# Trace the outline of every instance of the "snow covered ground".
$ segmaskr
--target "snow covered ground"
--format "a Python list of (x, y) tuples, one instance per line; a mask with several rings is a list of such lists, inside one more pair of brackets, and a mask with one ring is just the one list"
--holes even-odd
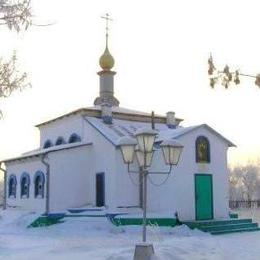
[[(65, 260), (77, 259), (92, 260), (132, 260), (134, 252), (135, 243), (141, 241), (141, 227), (115, 227), (104, 218), (97, 217), (93, 218), (79, 217), (81, 218), (68, 218), (65, 223), (60, 224), (48, 227), (34, 228), (25, 228), (36, 217), (35, 213), (24, 212), (12, 210), (0, 211), (0, 259), (6, 259), (33, 260), (38, 259), (42, 260), (46, 259)], [(214, 236), (195, 230), (191, 231), (185, 226), (181, 226), (173, 229), (167, 228), (148, 228), (148, 240), (153, 242), (156, 254), (154, 260), (170, 259), (175, 260), (227, 260), (231, 259), (238, 260), (260, 260), (260, 232), (244, 233)], [(260, 220), (260, 210), (239, 211), (240, 217), (254, 217), (255, 220)]]

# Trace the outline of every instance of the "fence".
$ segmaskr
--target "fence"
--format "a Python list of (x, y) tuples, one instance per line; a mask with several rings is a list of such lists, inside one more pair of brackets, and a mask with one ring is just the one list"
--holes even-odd
[(229, 206), (231, 209), (244, 208), (259, 208), (260, 206), (260, 200), (256, 200), (248, 201), (241, 200), (237, 201), (229, 201)]

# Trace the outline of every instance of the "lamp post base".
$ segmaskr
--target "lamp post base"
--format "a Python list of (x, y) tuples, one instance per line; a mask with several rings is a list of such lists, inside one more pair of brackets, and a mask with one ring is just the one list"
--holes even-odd
[(150, 260), (152, 255), (154, 255), (154, 249), (152, 244), (148, 243), (139, 243), (138, 245), (137, 243), (135, 247), (134, 260)]

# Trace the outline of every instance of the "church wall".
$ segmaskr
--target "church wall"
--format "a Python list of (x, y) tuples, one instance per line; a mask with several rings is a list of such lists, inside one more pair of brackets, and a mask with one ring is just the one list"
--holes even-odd
[(75, 148), (72, 149), (62, 150), (58, 152), (48, 154), (50, 166), (50, 211), (56, 211), (63, 210), (67, 209), (71, 207), (79, 207), (83, 206), (92, 202), (91, 193), (91, 185), (90, 176), (91, 166), (92, 156), (91, 158), (92, 150), (92, 146), (84, 146)]
[(92, 143), (92, 156), (90, 176), (91, 185), (90, 190), (91, 188), (92, 204), (96, 206), (96, 173), (104, 173), (105, 177), (105, 205), (110, 208), (114, 208), (116, 204), (115, 189), (116, 189), (115, 182), (116, 175), (115, 156), (115, 146), (111, 143), (99, 132), (94, 128), (85, 120), (84, 129), (84, 134), (88, 136), (89, 139)]
[[(115, 180), (116, 184), (115, 196), (117, 200), (117, 206), (124, 207), (135, 206), (139, 206), (140, 202), (139, 199), (139, 189), (138, 185), (139, 181), (139, 174), (137, 173), (128, 173), (127, 165), (125, 164), (124, 164), (122, 155), (120, 150), (119, 147), (116, 151), (116, 176)], [(135, 160), (133, 164), (132, 166), (131, 164), (131, 169), (135, 171), (138, 171), (138, 166), (136, 160)]]
[[(6, 163), (7, 173), (7, 181), (11, 174), (15, 174), (17, 180), (16, 193), (16, 198), (7, 198), (7, 205), (9, 206), (16, 207), (24, 209), (33, 210), (41, 212), (45, 212), (45, 204), (46, 184), (44, 190), (44, 198), (35, 198), (34, 193), (34, 175), (38, 170), (42, 171), (45, 176), (46, 171), (45, 166), (41, 162), (39, 158), (32, 158), (27, 160), (19, 161), (15, 161)], [(27, 172), (29, 174), (30, 178), (29, 194), (29, 198), (21, 198), (21, 190), (20, 179), (23, 172)], [(7, 185), (7, 195), (8, 193), (8, 183)]]
[(80, 136), (82, 141), (86, 141), (86, 136), (84, 136), (83, 127), (83, 119), (81, 115), (70, 115), (72, 116), (62, 118), (62, 119), (55, 121), (45, 125), (40, 126), (40, 147), (43, 147), (45, 141), (49, 139), (50, 140), (51, 140), (54, 145), (58, 137), (63, 137), (66, 143), (67, 143), (71, 134), (75, 133)]
[[(151, 210), (165, 212), (173, 214), (178, 210), (179, 217), (184, 220), (195, 219), (195, 191), (194, 174), (201, 173), (212, 174), (213, 178), (213, 196), (214, 218), (228, 218), (228, 178), (226, 152), (228, 147), (226, 143), (208, 130), (204, 128), (199, 128), (186, 135), (182, 136), (178, 140), (182, 142), (185, 146), (178, 166), (173, 168), (172, 172), (168, 180), (164, 185), (157, 187), (149, 184), (148, 189), (148, 206)], [(197, 164), (195, 158), (195, 140), (199, 135), (203, 135), (207, 137), (210, 143), (211, 155), (211, 162), (208, 164)], [(154, 176), (150, 176), (152, 180), (158, 184), (164, 180), (163, 176)], [(158, 155), (156, 156), (161, 157), (160, 161), (162, 160), (162, 156)]]

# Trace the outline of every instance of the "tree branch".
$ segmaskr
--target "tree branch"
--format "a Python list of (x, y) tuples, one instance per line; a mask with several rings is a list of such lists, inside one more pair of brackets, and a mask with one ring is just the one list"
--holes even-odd
[(239, 70), (231, 71), (228, 65), (225, 66), (223, 70), (217, 70), (213, 62), (213, 59), (211, 55), (210, 56), (208, 60), (208, 73), (211, 87), (214, 88), (217, 83), (221, 82), (221, 83), (226, 89), (231, 86), (229, 84), (233, 83), (236, 85), (240, 84), (240, 76), (254, 78), (255, 80), (255, 85), (257, 85), (260, 89), (260, 74), (254, 75), (242, 73)]

